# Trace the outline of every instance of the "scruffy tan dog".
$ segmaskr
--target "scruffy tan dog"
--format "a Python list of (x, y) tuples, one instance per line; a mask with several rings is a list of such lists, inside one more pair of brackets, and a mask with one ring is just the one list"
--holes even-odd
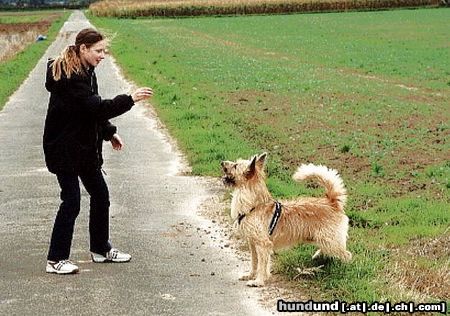
[(325, 197), (320, 198), (308, 197), (303, 197), (287, 201), (275, 201), (266, 187), (264, 167), (267, 154), (265, 153), (249, 160), (225, 161), (221, 163), (224, 174), (223, 180), (224, 184), (233, 188), (231, 207), (231, 218), (236, 221), (243, 235), (248, 241), (252, 257), (252, 269), (251, 273), (240, 278), (240, 280), (247, 280), (247, 286), (264, 286), (265, 282), (270, 276), (270, 257), (274, 249), (286, 248), (301, 243), (308, 243), (317, 245), (320, 249), (314, 254), (313, 258), (321, 254), (337, 257), (344, 261), (350, 261), (352, 256), (346, 248), (348, 225), (348, 218), (344, 213), (344, 207), (346, 200), (346, 190), (342, 180), (336, 171), (323, 166), (318, 166), (311, 164), (300, 166), (292, 178), (297, 181), (308, 179), (314, 179), (326, 189)]

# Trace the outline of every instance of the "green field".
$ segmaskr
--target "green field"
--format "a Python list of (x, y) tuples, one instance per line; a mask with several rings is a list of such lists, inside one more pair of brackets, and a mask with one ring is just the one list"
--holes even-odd
[[(112, 36), (112, 52), (130, 79), (140, 84), (152, 86), (156, 92), (152, 104), (188, 158), (196, 175), (220, 176), (220, 160), (249, 156), (264, 151), (269, 152), (268, 181), (270, 189), (277, 198), (308, 194), (321, 195), (321, 190), (294, 183), (290, 178), (296, 167), (303, 162), (321, 163), (340, 170), (349, 191), (348, 214), (351, 220), (349, 247), (355, 256), (353, 262), (347, 265), (333, 260), (311, 261), (312, 247), (302, 247), (276, 255), (275, 271), (284, 275), (298, 287), (298, 292), (315, 299), (339, 299), (347, 301), (408, 301), (425, 302), (450, 300), (450, 144), (450, 45), (448, 33), (450, 22), (450, 9), (411, 10), (294, 15), (174, 19), (111, 19), (90, 17), (93, 22)], [(0, 87), (0, 111), (10, 95), (25, 78), (54, 38), (70, 12), (66, 12), (54, 20), (48, 34), (50, 40), (33, 44), (0, 66)], [(0, 12), (0, 23), (33, 23), (54, 15), (55, 11)], [(299, 275), (297, 268), (310, 268), (324, 263), (324, 268), (313, 276)]]
[(276, 255), (276, 271), (294, 279), (301, 291), (314, 298), (332, 298), (350, 301), (404, 300), (427, 301), (449, 300), (450, 216), (450, 52), (449, 47), (450, 11), (446, 9), (411, 10), (320, 14), (179, 19), (113, 19), (90, 17), (94, 24), (114, 36), (111, 49), (127, 76), (139, 84), (153, 86), (155, 93), (153, 103), (159, 115), (186, 154), (196, 175), (220, 176), (219, 162), (224, 159), (232, 160), (265, 151), (269, 153), (268, 173), (270, 189), (277, 198), (306, 194), (321, 194), (320, 190), (293, 183), (290, 176), (301, 162), (311, 162), (335, 168), (341, 172), (349, 192), (348, 214), (351, 220), (349, 247), (355, 257), (350, 265), (326, 260), (324, 270), (313, 277), (299, 277), (296, 268), (316, 266), (320, 263), (311, 261), (312, 249), (303, 247)]

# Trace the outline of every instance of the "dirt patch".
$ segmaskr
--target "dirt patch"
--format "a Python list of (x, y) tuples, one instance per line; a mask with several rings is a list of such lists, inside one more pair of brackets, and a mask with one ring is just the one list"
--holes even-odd
[(20, 33), (5, 34), (7, 35), (0, 34), (0, 62), (9, 59), (17, 54), (34, 41), (39, 34), (39, 32), (32, 30)]
[(411, 255), (425, 257), (430, 260), (444, 258), (450, 258), (450, 228), (448, 228), (442, 235), (436, 238), (432, 239), (418, 239), (411, 241), (411, 242), (406, 251)]
[(4, 23), (0, 24), (0, 62), (8, 59), (14, 56), (36, 40), (37, 36), (41, 34), (46, 34), (52, 23), (60, 15), (52, 15), (43, 20), (38, 22), (26, 23)]
[[(392, 282), (401, 292), (402, 298), (408, 299), (421, 300), (439, 299), (446, 300), (450, 299), (450, 271), (448, 267), (450, 266), (450, 229), (448, 229), (440, 236), (433, 239), (428, 238), (414, 240), (405, 248), (393, 250), (397, 252), (394, 265), (390, 267), (386, 273), (388, 277)], [(431, 267), (432, 262), (441, 262)]]
[(51, 20), (45, 20), (43, 21), (31, 23), (14, 23), (0, 24), (0, 34), (11, 34), (27, 32), (31, 30), (32, 29), (38, 31), (45, 31), (49, 28), (51, 24)]
[(417, 301), (425, 301), (434, 299), (447, 300), (450, 298), (450, 273), (448, 267), (449, 262), (444, 266), (437, 268), (433, 268), (422, 266), (416, 263), (414, 258), (408, 258), (408, 261), (402, 260), (393, 265), (390, 271), (387, 272), (388, 279), (392, 280), (389, 283), (394, 285), (400, 292), (401, 299), (405, 300), (407, 299)]

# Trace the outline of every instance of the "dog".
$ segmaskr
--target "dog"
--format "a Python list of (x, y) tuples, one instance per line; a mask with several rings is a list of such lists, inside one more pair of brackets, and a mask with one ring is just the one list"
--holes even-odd
[(252, 260), (252, 268), (250, 274), (242, 276), (240, 280), (248, 281), (247, 285), (253, 287), (262, 287), (270, 277), (271, 271), (270, 265), (271, 255), (275, 249), (287, 248), (303, 243), (314, 244), (320, 249), (313, 255), (313, 259), (321, 254), (336, 257), (346, 262), (351, 261), (352, 255), (346, 248), (349, 218), (343, 213), (347, 197), (345, 186), (337, 171), (321, 165), (304, 164), (299, 167), (293, 176), (294, 180), (299, 181), (309, 179), (313, 179), (326, 189), (325, 197), (301, 197), (287, 201), (275, 201), (271, 195), (265, 183), (265, 164), (267, 153), (254, 156), (250, 160), (224, 161), (220, 163), (224, 174), (222, 180), (225, 185), (233, 189), (231, 205), (231, 219), (236, 222), (243, 236), (248, 241)]

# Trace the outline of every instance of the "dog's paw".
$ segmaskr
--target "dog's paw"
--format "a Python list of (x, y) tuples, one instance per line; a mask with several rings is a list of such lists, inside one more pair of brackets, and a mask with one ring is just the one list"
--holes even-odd
[(264, 285), (264, 281), (258, 280), (253, 280), (249, 281), (245, 284), (249, 287), (263, 287)]
[(242, 276), (238, 279), (241, 281), (245, 281), (254, 280), (255, 278), (255, 274), (247, 274)]

